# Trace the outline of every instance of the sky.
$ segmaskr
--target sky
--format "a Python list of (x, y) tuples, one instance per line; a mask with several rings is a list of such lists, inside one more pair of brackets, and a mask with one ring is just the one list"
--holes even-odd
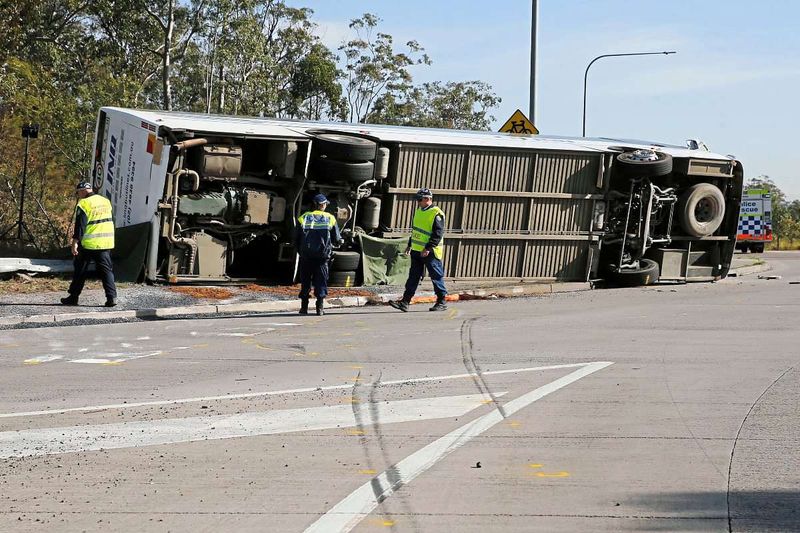
[[(675, 50), (677, 54), (601, 59), (592, 66), (588, 77), (587, 136), (644, 139), (683, 145), (687, 138), (701, 139), (715, 152), (735, 155), (743, 164), (746, 178), (768, 174), (790, 199), (800, 199), (799, 99), (800, 95), (800, 3), (795, 0), (665, 0), (647, 3), (629, 0), (539, 0), (537, 113), (534, 122), (542, 134), (581, 136), (584, 70), (593, 57), (603, 54)], [(399, 46), (409, 40), (419, 41), (433, 61), (432, 65), (413, 68), (414, 82), (479, 80), (489, 83), (503, 102), (495, 112), (497, 129), (518, 107), (528, 115), (529, 93), (531, 0), (402, 0), (286, 0), (289, 5), (314, 9), (313, 19), (325, 44), (334, 50), (352, 34), (347, 23), (367, 11), (383, 19), (378, 29), (392, 35)]]

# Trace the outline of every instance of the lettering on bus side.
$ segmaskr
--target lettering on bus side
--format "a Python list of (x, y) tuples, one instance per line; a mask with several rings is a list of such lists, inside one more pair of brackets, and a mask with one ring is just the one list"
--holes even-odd
[(113, 184), (113, 171), (115, 166), (116, 152), (116, 137), (112, 135), (109, 147), (109, 161), (106, 174), (107, 179), (109, 186)]

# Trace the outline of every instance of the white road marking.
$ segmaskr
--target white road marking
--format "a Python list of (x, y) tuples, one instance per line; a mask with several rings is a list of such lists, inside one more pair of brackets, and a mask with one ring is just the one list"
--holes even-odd
[[(351, 405), (329, 406), (224, 415), (219, 415), (148, 421), (0, 432), (0, 459), (136, 447), (306, 431), (354, 427), (358, 425)], [(482, 394), (378, 402), (363, 410), (361, 426), (458, 417), (484, 405)]]
[[(431, 443), (397, 463), (390, 474), (386, 470), (361, 486), (336, 505), (306, 529), (306, 533), (342, 533), (349, 532), (364, 518), (374, 511), (379, 504), (394, 493), (399, 487), (406, 485), (433, 466), (437, 462), (502, 421), (504, 417), (496, 409), (464, 425)], [(552, 382), (529, 392), (503, 405), (506, 416), (510, 416), (540, 399), (582, 378), (613, 364), (609, 362), (598, 362), (590, 364)]]
[(98, 364), (121, 363), (132, 360), (145, 358), (160, 355), (165, 352), (159, 351), (153, 351), (155, 352), (137, 353), (113, 353), (104, 358), (88, 358), (67, 360), (71, 363), (88, 364)]
[[(243, 330), (248, 330), (252, 332), (255, 328), (255, 326), (298, 326), (301, 324), (293, 323), (282, 323), (268, 322), (266, 323), (261, 323), (253, 324), (246, 326), (236, 326), (232, 327), (230, 326), (226, 326), (225, 329), (230, 331)], [(268, 331), (272, 331), (275, 329), (268, 329)], [(263, 331), (262, 329), (258, 332)]]
[[(104, 357), (87, 357), (75, 359), (65, 359), (65, 362), (84, 364), (101, 364), (118, 363), (160, 355), (166, 352), (173, 351), (188, 350), (192, 348), (188, 346), (178, 346), (167, 349), (149, 352), (122, 352), (104, 353)], [(24, 364), (35, 364), (60, 360), (64, 360), (64, 356), (43, 356), (25, 360)], [(83, 354), (88, 351), (88, 348), (81, 348), (76, 351)]]
[[(282, 390), (200, 397), (166, 400), (112, 404), (22, 412), (6, 413), (0, 413), (0, 418), (26, 417), (110, 409), (120, 409), (138, 407), (157, 406), (223, 400), (243, 399), (270, 396), (348, 389), (353, 387), (352, 383), (348, 384), (319, 387), (310, 387)], [(583, 367), (594, 364), (606, 364), (601, 362), (592, 362), (507, 369), (482, 372), (482, 375), (495, 375), (552, 370)], [(381, 385), (395, 385), (467, 378), (474, 374), (459, 374), (430, 377), (412, 378), (388, 381), (382, 381)]]
[(26, 364), (38, 364), (58, 360), (63, 358), (63, 356), (57, 355), (47, 355), (43, 356), (40, 356), (27, 359), (23, 361)]

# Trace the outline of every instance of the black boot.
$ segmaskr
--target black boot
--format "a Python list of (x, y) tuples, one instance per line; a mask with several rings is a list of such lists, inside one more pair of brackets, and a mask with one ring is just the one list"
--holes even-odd
[(71, 306), (77, 306), (78, 304), (78, 297), (73, 295), (63, 298), (59, 299), (62, 305)]
[(448, 306), (445, 302), (445, 298), (443, 297), (437, 297), (437, 300), (435, 304), (430, 308), (429, 307), (429, 311), (442, 311), (447, 310)]
[(323, 311), (324, 303), (324, 298), (318, 297), (316, 300), (316, 312), (317, 316), (323, 316), (324, 314), (324, 309)]
[(409, 308), (409, 302), (405, 300), (399, 300), (397, 301), (391, 301), (390, 300), (389, 305), (394, 308), (404, 312), (408, 312)]
[(301, 298), (301, 306), (299, 312), (299, 314), (304, 315), (308, 315), (308, 310), (309, 300), (306, 296), (306, 298)]

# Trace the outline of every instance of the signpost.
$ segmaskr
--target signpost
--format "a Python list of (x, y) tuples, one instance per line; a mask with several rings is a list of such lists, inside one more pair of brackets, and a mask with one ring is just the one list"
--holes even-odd
[(499, 132), (530, 135), (535, 134), (539, 134), (539, 131), (529, 119), (523, 114), (521, 110), (517, 109), (507, 121), (503, 125), (499, 130)]

